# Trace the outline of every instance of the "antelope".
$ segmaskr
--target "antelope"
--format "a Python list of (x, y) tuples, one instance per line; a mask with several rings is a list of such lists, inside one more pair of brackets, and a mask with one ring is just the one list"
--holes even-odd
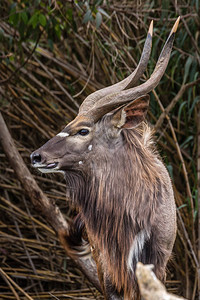
[(150, 78), (144, 83), (137, 85), (147, 66), (151, 51), (153, 28), (153, 21), (151, 22), (140, 60), (136, 69), (126, 78), (120, 82), (92, 93), (81, 104), (77, 117), (71, 122), (59, 133), (37, 150), (31, 154), (32, 166), (44, 173), (62, 172), (66, 180), (67, 193), (77, 211), (77, 216), (72, 224), (69, 235), (64, 237), (71, 257), (75, 258), (81, 256), (86, 259), (90, 257), (95, 263), (94, 267), (97, 271), (98, 277), (105, 299), (140, 299), (135, 274), (136, 263), (140, 261), (145, 264), (153, 264), (155, 273), (160, 280), (164, 281), (166, 265), (171, 255), (176, 233), (176, 210), (171, 180), (153, 142), (153, 131), (145, 120), (150, 98), (148, 93), (157, 86), (164, 73), (168, 63), (180, 17), (176, 21), (162, 50), (154, 70)]

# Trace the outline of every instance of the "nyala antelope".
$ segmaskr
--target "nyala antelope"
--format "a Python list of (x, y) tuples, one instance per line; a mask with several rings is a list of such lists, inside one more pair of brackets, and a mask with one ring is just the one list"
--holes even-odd
[(169, 60), (175, 34), (179, 21), (178, 17), (163, 48), (151, 77), (144, 83), (136, 85), (146, 68), (150, 54), (152, 41), (153, 23), (151, 22), (139, 64), (132, 74), (120, 82), (95, 92), (88, 96), (81, 105), (77, 117), (59, 133), (31, 155), (32, 166), (45, 173), (62, 172), (66, 178), (67, 191), (78, 213), (65, 240), (70, 254), (74, 259), (82, 255), (95, 261), (94, 267), (97, 271), (99, 283), (106, 299), (136, 299), (140, 298), (135, 275), (136, 264), (140, 261), (145, 264), (153, 264), (155, 273), (160, 280), (164, 280), (166, 265), (172, 251), (176, 233), (176, 211), (172, 186), (168, 173), (155, 149), (152, 139), (152, 131), (144, 120), (149, 106), (149, 92), (157, 86), (166, 69)]

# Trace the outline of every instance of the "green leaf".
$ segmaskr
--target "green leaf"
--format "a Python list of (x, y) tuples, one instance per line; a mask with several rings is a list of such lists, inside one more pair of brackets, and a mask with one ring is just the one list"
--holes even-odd
[(102, 16), (100, 12), (97, 12), (96, 17), (96, 28), (99, 28), (102, 22)]
[(21, 21), (18, 26), (18, 30), (20, 35), (20, 39), (23, 40), (26, 33), (26, 29), (27, 29), (25, 25), (24, 27), (24, 23)]
[(28, 23), (29, 25), (33, 25), (31, 26), (35, 29), (38, 24), (38, 13), (35, 13), (31, 18)]
[(167, 164), (166, 166), (168, 171), (171, 178), (173, 179), (173, 166), (171, 164)]
[(10, 9), (11, 13), (15, 11), (16, 11), (17, 3), (12, 3), (10, 7)]
[(96, 7), (104, 3), (103, 2), (102, 0), (97, 0), (93, 2), (95, 3), (94, 4)]
[(22, 20), (26, 26), (27, 22), (28, 24), (28, 16), (26, 12), (24, 11), (20, 14)]
[(0, 26), (0, 37), (3, 37), (4, 35), (4, 31)]
[(193, 61), (193, 57), (189, 56), (186, 62), (185, 67), (185, 71), (184, 76), (183, 83), (185, 83), (187, 79), (191, 65)]
[(191, 108), (189, 110), (189, 120), (191, 118), (192, 114), (197, 103), (200, 102), (200, 96), (196, 96), (192, 103)]
[(98, 8), (98, 10), (100, 13), (108, 18), (110, 18), (110, 17), (106, 12), (104, 9), (100, 8)]
[(45, 15), (44, 14), (40, 14), (39, 17), (39, 21), (42, 26), (45, 27), (47, 22), (46, 19)]
[(186, 148), (188, 143), (190, 142), (190, 144), (192, 140), (193, 142), (194, 137), (192, 136), (187, 137), (186, 140), (179, 146), (183, 149)]
[(18, 13), (14, 13), (10, 15), (9, 20), (10, 24), (12, 24), (15, 28), (17, 26), (19, 19), (19, 14)]
[(196, 0), (196, 10), (198, 13), (199, 9), (199, 0)]
[(12, 54), (9, 58), (9, 61), (12, 62), (17, 58), (13, 55)]
[(180, 106), (179, 108), (178, 115), (178, 121), (180, 122), (182, 110), (184, 106), (185, 106), (187, 102), (185, 101), (183, 101)]
[(187, 207), (187, 204), (183, 204), (176, 209), (179, 210), (185, 207)]
[(66, 14), (67, 19), (71, 21), (73, 20), (73, 10), (71, 9), (67, 9)]
[(87, 23), (89, 21), (93, 19), (92, 16), (91, 10), (89, 9), (88, 9), (84, 16), (83, 21), (83, 23)]
[(48, 39), (48, 44), (50, 48), (50, 49), (52, 52), (54, 47), (52, 39)]
[(55, 30), (56, 34), (59, 39), (61, 38), (61, 30), (59, 24), (56, 24), (55, 26)]

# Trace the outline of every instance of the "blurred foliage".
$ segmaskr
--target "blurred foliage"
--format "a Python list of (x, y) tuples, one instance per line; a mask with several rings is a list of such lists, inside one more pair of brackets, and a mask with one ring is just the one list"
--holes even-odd
[[(197, 298), (197, 268), (194, 255), (197, 255), (197, 213), (198, 209), (196, 160), (198, 147), (196, 138), (197, 126), (197, 105), (200, 99), (199, 92), (199, 85), (195, 84), (185, 90), (177, 100), (175, 98), (183, 85), (194, 82), (199, 78), (200, 62), (200, 37), (199, 0), (160, 1), (162, 0), (114, 1), (102, 0), (90, 1), (20, 0), (16, 1), (2, 0), (0, 4), (0, 60), (1, 64), (0, 80), (10, 79), (0, 86), (0, 106), (22, 156), (29, 166), (28, 157), (32, 150), (37, 148), (56, 133), (75, 116), (79, 105), (89, 93), (123, 79), (135, 68), (140, 56), (150, 21), (154, 19), (154, 32), (152, 52), (146, 73), (141, 79), (142, 83), (152, 73), (163, 45), (176, 19), (180, 15), (181, 19), (168, 67), (159, 85), (151, 95), (151, 106), (148, 118), (155, 127), (159, 149), (173, 181), (178, 212), (178, 234), (173, 262), (169, 264), (168, 289), (191, 299)], [(0, 188), (3, 197), (7, 197), (25, 209), (24, 204), (20, 202), (19, 185), (10, 170), (6, 159), (0, 160)], [(36, 176), (49, 196), (55, 198), (64, 209), (66, 205), (63, 188), (59, 185), (60, 177), (54, 177), (49, 180), (42, 176)], [(12, 220), (9, 213), (2, 204), (0, 213), (10, 216), (4, 220), (4, 235), (9, 234), (7, 227)], [(163, 117), (163, 107), (167, 108), (171, 103), (175, 103), (168, 113), (168, 118)], [(27, 199), (28, 206), (37, 220), (38, 216)], [(27, 282), (17, 281), (23, 286), (34, 284), (27, 279)], [(0, 258), (4, 262), (6, 254), (2, 254)], [(39, 279), (35, 279), (35, 285), (39, 285)], [(24, 228), (24, 236), (29, 235)], [(30, 288), (30, 292), (34, 294), (35, 290)], [(47, 270), (51, 266), (44, 265)], [(185, 224), (183, 229), (181, 219)], [(51, 289), (50, 283), (46, 288)], [(1, 158), (5, 157), (1, 151)], [(192, 246), (188, 244), (188, 238)]]

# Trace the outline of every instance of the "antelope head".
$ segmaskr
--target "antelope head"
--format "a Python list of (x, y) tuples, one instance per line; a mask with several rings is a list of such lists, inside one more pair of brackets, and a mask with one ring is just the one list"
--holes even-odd
[(121, 145), (123, 138), (121, 133), (125, 130), (135, 127), (144, 120), (149, 104), (149, 97), (148, 93), (157, 86), (166, 69), (170, 57), (175, 33), (177, 29), (180, 17), (176, 21), (162, 50), (154, 70), (150, 78), (145, 82), (137, 86), (136, 84), (144, 72), (148, 63), (151, 50), (153, 27), (153, 22), (151, 22), (139, 64), (132, 74), (120, 82), (108, 87), (102, 89), (93, 93), (86, 98), (80, 107), (77, 117), (70, 123), (58, 134), (37, 150), (31, 154), (31, 159), (33, 167), (37, 168), (42, 172), (61, 172), (71, 170), (77, 170), (82, 169), (86, 165), (97, 148), (106, 147), (115, 149)]

